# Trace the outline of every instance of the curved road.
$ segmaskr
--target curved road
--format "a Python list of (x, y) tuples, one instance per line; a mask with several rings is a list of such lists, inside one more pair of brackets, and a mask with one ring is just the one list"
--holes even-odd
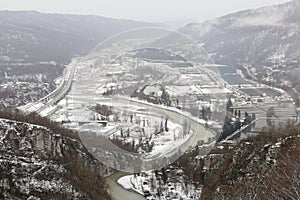
[[(182, 143), (174, 143), (174, 146), (167, 150), (163, 152), (161, 152), (157, 155), (153, 157), (147, 159), (143, 158), (140, 161), (142, 162), (141, 166), (141, 170), (145, 171), (146, 170), (150, 170), (154, 168), (160, 168), (165, 166), (170, 163), (174, 162), (180, 156), (185, 152), (194, 147), (201, 141), (208, 142), (210, 138), (214, 138), (215, 134), (206, 128), (194, 118), (187, 114), (173, 108), (169, 108), (158, 105), (148, 103), (148, 102), (139, 101), (134, 99), (130, 99), (125, 97), (114, 97), (113, 100), (109, 99), (104, 99), (96, 101), (99, 103), (103, 102), (107, 102), (119, 104), (128, 104), (146, 108), (154, 112), (159, 113), (163, 116), (167, 116), (171, 120), (179, 124), (183, 124), (185, 121), (191, 125), (191, 129), (193, 130), (192, 134), (188, 135)], [(133, 172), (131, 167), (126, 170), (122, 170), (128, 172)], [(121, 150), (123, 153), (129, 153), (125, 151)]]
[(40, 114), (49, 107), (52, 106), (61, 100), (67, 95), (71, 88), (75, 74), (76, 68), (76, 61), (72, 61), (69, 65), (70, 69), (66, 68), (67, 70), (65, 77), (63, 77), (63, 80), (61, 84), (53, 91), (49, 94), (42, 98), (38, 101), (34, 103), (30, 103), (20, 107), (18, 108), (25, 112), (29, 112), (27, 111), (34, 112)]
[[(215, 135), (196, 120), (187, 115), (183, 114), (178, 111), (166, 108), (163, 108), (157, 105), (151, 104), (145, 102), (119, 97), (115, 99), (120, 103), (129, 103), (138, 106), (147, 108), (152, 110), (155, 112), (162, 113), (167, 116), (174, 121), (182, 124), (185, 119), (191, 124), (191, 128), (194, 132), (187, 142), (186, 142), (181, 146), (177, 148), (172, 149), (161, 156), (167, 156), (171, 157), (174, 154), (178, 152), (178, 148), (180, 148), (180, 151), (183, 152), (187, 151), (188, 149), (196, 146), (201, 139), (205, 141), (214, 136)], [(138, 194), (131, 191), (125, 189), (117, 183), (117, 180), (123, 176), (128, 174), (124, 172), (118, 172), (108, 177), (107, 178), (107, 182), (111, 191), (112, 197), (117, 200), (123, 200), (125, 196), (127, 200), (128, 199), (134, 199), (140, 200), (138, 199), (144, 200), (145, 198)], [(158, 159), (157, 157), (153, 159)]]

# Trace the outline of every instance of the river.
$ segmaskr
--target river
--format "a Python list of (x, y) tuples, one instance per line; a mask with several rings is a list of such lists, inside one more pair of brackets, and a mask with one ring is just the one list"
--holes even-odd
[(117, 183), (117, 180), (123, 176), (128, 175), (128, 173), (122, 172), (117, 172), (112, 175), (107, 177), (106, 180), (107, 183), (109, 187), (109, 192), (114, 200), (145, 200), (145, 198), (141, 195), (133, 191), (127, 190), (125, 189)]
[[(211, 131), (207, 129), (201, 124), (194, 119), (179, 112), (175, 110), (164, 109), (156, 105), (152, 105), (147, 103), (131, 100), (129, 99), (117, 98), (114, 102), (123, 103), (127, 103), (133, 105), (139, 106), (150, 109), (158, 113), (163, 113), (171, 119), (180, 124), (185, 120), (191, 124), (191, 128), (193, 129), (194, 133), (190, 139), (183, 145), (167, 153), (166, 152), (166, 157), (169, 153), (171, 155), (179, 149), (184, 152), (188, 150), (189, 148), (194, 147), (198, 144), (198, 142), (202, 140), (207, 141), (209, 137), (214, 137), (214, 135)], [(109, 187), (109, 192), (113, 198), (113, 199), (118, 200), (146, 200), (143, 196), (133, 191), (127, 190), (125, 189), (117, 183), (117, 180), (123, 176), (128, 175), (128, 173), (122, 172), (118, 172), (106, 178), (107, 183)]]

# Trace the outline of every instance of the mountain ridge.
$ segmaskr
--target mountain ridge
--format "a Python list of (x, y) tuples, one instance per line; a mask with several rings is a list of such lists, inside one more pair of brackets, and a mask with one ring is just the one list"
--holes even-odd
[(2, 48), (0, 52), (1, 57), (6, 56), (11, 59), (28, 60), (33, 57), (33, 61), (48, 60), (68, 60), (76, 56), (86, 54), (101, 41), (114, 34), (135, 28), (145, 27), (154, 25), (150, 23), (133, 21), (133, 20), (116, 19), (92, 15), (53, 14), (46, 14), (35, 11), (0, 11), (0, 20), (2, 28), (2, 32), (0, 35), (0, 43), (7, 48)]
[[(155, 25), (148, 23), (115, 19), (97, 16), (88, 15), (84, 16), (80, 15), (62, 14), (45, 14), (34, 11), (0, 11), (0, 105), (9, 106), (19, 106), (38, 99), (51, 91), (56, 87), (55, 79), (62, 75), (65, 65), (69, 63), (73, 57), (86, 55), (101, 42), (112, 35), (132, 29), (141, 28)], [(36, 93), (39, 90), (45, 92)]]
[[(300, 52), (298, 47), (300, 42), (300, 26), (298, 22), (300, 18), (300, 1), (296, 1), (298, 0), (274, 6), (263, 7), (258, 9), (246, 10), (231, 14), (211, 20), (206, 21), (202, 23), (190, 24), (180, 29), (180, 31), (203, 43), (208, 52), (215, 54), (214, 58), (217, 63), (222, 62), (222, 64), (229, 64), (240, 65), (245, 63), (255, 65), (268, 64), (268, 60), (277, 60), (272, 58), (272, 56), (281, 55), (288, 59), (295, 60), (300, 60)], [(296, 44), (291, 43), (296, 40)], [(258, 56), (257, 53), (263, 54)]]

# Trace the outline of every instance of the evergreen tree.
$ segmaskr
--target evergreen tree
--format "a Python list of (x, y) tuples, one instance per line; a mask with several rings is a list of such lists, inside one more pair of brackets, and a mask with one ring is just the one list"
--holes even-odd
[(299, 95), (296, 99), (295, 103), (296, 107), (300, 107), (300, 102)]
[(235, 117), (239, 116), (238, 115), (238, 111), (236, 109), (234, 112)]
[(165, 131), (168, 132), (169, 130), (168, 126), (167, 128), (168, 118), (166, 118), (165, 121)]
[(168, 178), (166, 173), (165, 168), (162, 168), (162, 179), (164, 184), (166, 184)]
[(231, 98), (229, 98), (226, 106), (226, 111), (231, 113), (232, 115), (233, 113), (233, 104), (231, 100)]
[(256, 123), (254, 122), (253, 121), (257, 120), (256, 119), (256, 114), (254, 113), (252, 113), (252, 121), (253, 123), (252, 124), (252, 128), (255, 128)]

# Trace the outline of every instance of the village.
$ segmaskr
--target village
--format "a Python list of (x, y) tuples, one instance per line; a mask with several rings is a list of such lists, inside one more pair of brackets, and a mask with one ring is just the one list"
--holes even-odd
[[(71, 90), (64, 100), (55, 105), (55, 111), (49, 116), (68, 127), (82, 132), (81, 138), (92, 154), (108, 166), (127, 173), (127, 175), (120, 178), (117, 182), (124, 188), (136, 191), (149, 199), (198, 199), (201, 192), (204, 170), (211, 165), (209, 159), (204, 157), (218, 142), (223, 141), (219, 148), (224, 148), (231, 143), (250, 134), (256, 134), (264, 127), (274, 124), (278, 124), (288, 119), (298, 120), (297, 106), (289, 95), (283, 90), (246, 79), (241, 71), (231, 66), (208, 63), (204, 64), (188, 60), (177, 54), (153, 48), (139, 49), (122, 53), (115, 53), (116, 45), (114, 47), (94, 52), (78, 64), (76, 68), (76, 77)], [(183, 163), (190, 163), (189, 167)], [(188, 46), (182, 48), (192, 48)], [(192, 174), (188, 172), (198, 172)]]

